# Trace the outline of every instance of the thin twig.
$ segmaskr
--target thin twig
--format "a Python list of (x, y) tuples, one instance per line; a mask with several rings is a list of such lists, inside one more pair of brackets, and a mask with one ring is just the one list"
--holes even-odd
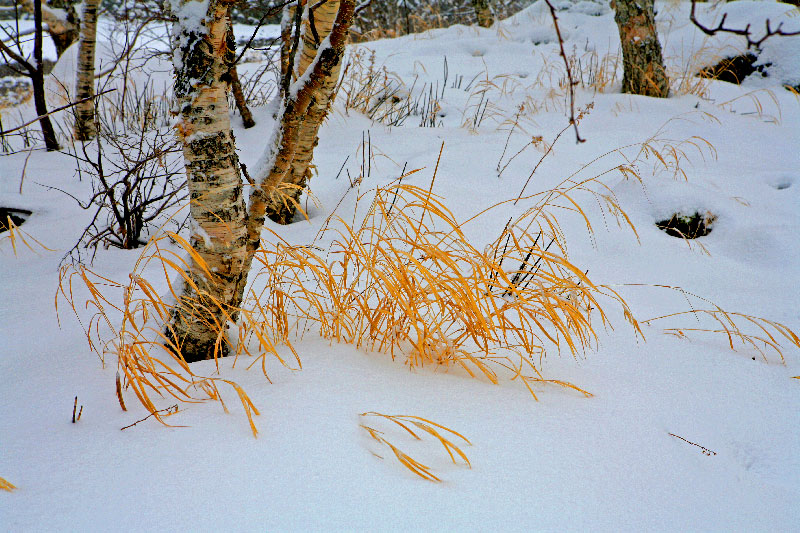
[(699, 448), (702, 450), (703, 454), (709, 456), (713, 455), (717, 455), (717, 453), (696, 443), (690, 441), (678, 435), (674, 434), (670, 432), (669, 435), (679, 439), (689, 444)]
[(560, 131), (550, 145), (545, 153), (540, 159), (530, 174), (518, 196), (515, 200), (513, 205), (516, 205), (518, 201), (522, 198), (524, 192), (533, 176), (538, 168), (544, 160), (551, 152), (553, 148), (563, 133), (568, 129), (570, 125), (568, 125)]
[(57, 108), (43, 115), (38, 116), (31, 120), (21, 125), (6, 131), (0, 131), (0, 136), (8, 134), (17, 131), (26, 127), (45, 117), (74, 106), (90, 99), (98, 97), (117, 90), (116, 88), (112, 88), (99, 93), (93, 96), (88, 97)]
[(549, 0), (545, 0), (546, 3), (550, 10), (552, 19), (554, 24), (558, 39), (560, 48), (560, 54), (564, 61), (569, 84), (570, 106), (570, 124), (574, 127), (577, 143), (585, 142), (585, 140), (580, 137), (575, 116), (574, 93), (574, 88), (577, 84), (577, 82), (573, 80), (571, 69), (564, 49), (564, 41), (561, 34), (555, 9)]
[(178, 404), (173, 404), (175, 405), (159, 410), (155, 411), (151, 413), (147, 416), (127, 426), (121, 428), (121, 430), (124, 430), (134, 426), (141, 422), (145, 421), (151, 417), (157, 415), (155, 414), (165, 412), (168, 414), (173, 414), (178, 412)]

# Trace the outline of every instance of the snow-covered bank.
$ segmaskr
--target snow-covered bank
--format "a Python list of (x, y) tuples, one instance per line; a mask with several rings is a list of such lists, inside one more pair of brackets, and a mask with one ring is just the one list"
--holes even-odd
[[(62, 309), (60, 329), (53, 308), (59, 261), (86, 225), (88, 215), (53, 186), (80, 197), (91, 185), (77, 180), (70, 157), (36, 151), (0, 158), (0, 204), (34, 211), (22, 229), (56, 251), (17, 249), (0, 235), (0, 475), (19, 487), (14, 493), (0, 493), (0, 526), (6, 530), (488, 530), (795, 530), (800, 522), (800, 379), (800, 352), (794, 347), (766, 359), (742, 345), (730, 352), (725, 336), (695, 334), (688, 341), (661, 333), (664, 327), (700, 327), (691, 317), (644, 327), (646, 343), (632, 334), (619, 313), (612, 314), (614, 330), (599, 327), (600, 345), (580, 358), (549, 353), (541, 365), (546, 377), (569, 381), (593, 393), (591, 398), (561, 387), (540, 386), (535, 402), (520, 382), (490, 382), (429, 367), (411, 370), (390, 356), (323, 341), (312, 331), (295, 344), (304, 365), (301, 372), (270, 366), (271, 385), (259, 372), (223, 360), (220, 372), (243, 386), (260, 410), (258, 439), (253, 438), (234, 393), (225, 391), (229, 415), (216, 403), (182, 404), (171, 429), (149, 420), (119, 431), (148, 414), (129, 394), (128, 412), (121, 411), (115, 395), (115, 360), (102, 369), (69, 309)], [(569, 259), (598, 283), (613, 284), (642, 320), (702, 305), (677, 291), (635, 284), (676, 285), (730, 310), (771, 319), (800, 330), (796, 288), (800, 282), (800, 152), (800, 102), (780, 85), (800, 76), (800, 37), (771, 39), (765, 49), (776, 75), (748, 78), (741, 86), (704, 80), (704, 91), (679, 93), (664, 101), (619, 94), (620, 75), (603, 85), (585, 69), (586, 83), (577, 92), (579, 108), (594, 103), (579, 127), (587, 142), (577, 145), (568, 129), (532, 177), (526, 193), (545, 191), (602, 154), (613, 152), (579, 174), (587, 178), (631, 161), (648, 138), (657, 147), (675, 146), (686, 179), (651, 156), (636, 163), (642, 183), (612, 171), (602, 178), (635, 225), (639, 239), (586, 195), (581, 203), (595, 230), (591, 237), (580, 215), (564, 211), (559, 220), (569, 243)], [(457, 27), (358, 46), (375, 52), (375, 64), (419, 92), (427, 82), (441, 93), (435, 128), (418, 127), (419, 116), (393, 128), (346, 109), (342, 92), (320, 138), (311, 188), (322, 207), (309, 203), (309, 221), (272, 229), (291, 242), (306, 243), (313, 238), (360, 171), (362, 137), (368, 131), (375, 158), (361, 191), (388, 184), (407, 169), (425, 168), (405, 179), (427, 190), (442, 142), (444, 147), (433, 189), (461, 221), (495, 203), (517, 197), (545, 148), (529, 146), (498, 175), (498, 170), (537, 135), (550, 144), (566, 124), (561, 64), (546, 7), (539, 3), (491, 30)], [(418, 415), (453, 428), (473, 443), (463, 448), (473, 467), (454, 466), (436, 442), (419, 443), (384, 425), (391, 440), (432, 468), (445, 482), (435, 485), (414, 476), (359, 428), (359, 412)], [(683, 72), (742, 44), (724, 35), (709, 40), (689, 25), (687, 3), (659, 2), (659, 28), (670, 72)], [(559, 13), (571, 55), (615, 54), (618, 41), (611, 11), (598, 2), (579, 2)], [(654, 225), (674, 212), (707, 211), (717, 215), (712, 232), (692, 244), (668, 236)], [(259, 108), (256, 129), (235, 131), (242, 161), (251, 166), (260, 156), (272, 122), (267, 108)], [(731, 25), (785, 17), (792, 7), (781, 3), (740, 1), (729, 5)], [(527, 209), (521, 202), (462, 227), (474, 242), (492, 242), (508, 220)], [(92, 269), (114, 279), (125, 280), (139, 252), (100, 249)], [(353, 215), (355, 190), (337, 208), (346, 217)], [(84, 408), (80, 422), (70, 423), (74, 396)], [(199, 373), (213, 373), (213, 362), (195, 363)], [(508, 131), (522, 103), (525, 107), (510, 137)], [(251, 73), (260, 66), (249, 62), (241, 70)]]

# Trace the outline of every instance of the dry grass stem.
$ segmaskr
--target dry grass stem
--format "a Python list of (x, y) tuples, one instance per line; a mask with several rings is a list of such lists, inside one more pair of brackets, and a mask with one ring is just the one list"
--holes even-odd
[[(359, 415), (364, 419), (371, 417), (392, 422), (416, 440), (422, 440), (420, 434), (426, 433), (436, 439), (444, 448), (453, 464), (458, 464), (458, 458), (468, 467), (472, 466), (464, 452), (449, 439), (456, 437), (470, 446), (471, 442), (458, 432), (424, 418), (410, 415), (387, 415), (375, 412), (366, 412)], [(429, 481), (439, 482), (443, 481), (432, 472), (431, 468), (413, 458), (389, 441), (383, 432), (363, 423), (359, 426), (364, 429), (373, 440), (390, 448), (397, 460), (414, 474)]]

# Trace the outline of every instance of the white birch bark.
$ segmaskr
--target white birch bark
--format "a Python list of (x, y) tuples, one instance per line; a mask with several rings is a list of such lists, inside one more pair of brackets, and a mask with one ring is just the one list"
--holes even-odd
[(188, 274), (190, 281), (185, 284), (168, 332), (181, 347), (181, 352), (188, 362), (227, 354), (224, 332), (228, 321), (235, 320), (242, 296), (238, 289), (246, 279), (246, 212), (239, 163), (231, 130), (225, 83), (222, 76), (229, 71), (225, 57), (231, 0), (172, 0), (172, 9), (178, 19), (175, 30), (176, 42), (174, 61), (176, 73), (175, 88), (179, 117), (177, 132), (182, 142), (190, 196), (191, 244), (197, 256), (192, 258)]
[(85, 141), (93, 139), (97, 133), (97, 129), (95, 116), (94, 85), (97, 16), (100, 0), (84, 0), (82, 7), (82, 24), (79, 43), (75, 100), (86, 100), (75, 105), (75, 116), (74, 135), (76, 140)]

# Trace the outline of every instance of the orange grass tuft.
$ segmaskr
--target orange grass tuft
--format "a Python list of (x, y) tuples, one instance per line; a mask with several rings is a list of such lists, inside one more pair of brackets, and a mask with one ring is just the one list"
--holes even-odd
[(10, 492), (11, 492), (17, 488), (17, 487), (6, 480), (4, 478), (0, 477), (0, 490), (4, 490)]
[(26, 232), (19, 228), (13, 221), (10, 216), (6, 216), (6, 220), (0, 220), (0, 229), (7, 234), (0, 237), (0, 243), (4, 240), (9, 240), (11, 244), (13, 252), (16, 258), (18, 253), (17, 246), (18, 241), (25, 245), (30, 250), (36, 254), (36, 250), (34, 247), (28, 240), (29, 239), (39, 247), (50, 252), (54, 251), (46, 246)]
[[(463, 451), (444, 435), (448, 434), (459, 438), (467, 444), (471, 445), (470, 441), (458, 432), (424, 418), (408, 415), (387, 415), (375, 412), (368, 412), (359, 414), (361, 418), (374, 417), (392, 422), (404, 430), (416, 440), (422, 440), (415, 428), (434, 437), (442, 445), (454, 464), (458, 464), (456, 455), (463, 461), (466, 466), (471, 467), (471, 463)], [(404, 452), (386, 438), (385, 433), (365, 424), (359, 424), (373, 440), (390, 448), (393, 453), (400, 463), (416, 475), (429, 481), (438, 482), (443, 481), (432, 472), (431, 468), (421, 463)]]
[[(138, 259), (126, 284), (99, 275), (82, 265), (67, 265), (60, 270), (59, 290), (56, 295), (56, 308), (58, 312), (60, 298), (66, 301), (81, 322), (91, 349), (105, 362), (106, 353), (115, 355), (123, 383), (117, 393), (122, 407), (121, 388), (131, 389), (141, 404), (160, 422), (166, 424), (164, 412), (157, 407), (154, 395), (163, 398), (168, 396), (183, 402), (218, 401), (226, 408), (218, 387), (221, 383), (230, 386), (240, 399), (254, 435), (258, 433), (252, 416), (260, 413), (243, 389), (234, 382), (223, 378), (202, 376), (195, 373), (182, 357), (180, 350), (170, 339), (175, 336), (164, 333), (163, 326), (168, 327), (172, 301), (176, 301), (181, 288), (173, 285), (172, 277), (183, 283), (190, 282), (187, 275), (188, 261), (177, 252), (163, 249), (163, 240), (169, 239), (178, 244), (179, 250), (194, 257), (202, 266), (202, 262), (185, 240), (174, 234), (167, 232), (151, 240)], [(249, 328), (262, 357), (271, 352), (283, 363), (271, 338), (272, 334), (263, 329), (263, 324), (259, 324), (259, 330)], [(239, 342), (235, 343), (226, 334), (225, 325), (210, 325), (219, 331), (218, 345), (224, 343), (235, 344), (234, 354), (250, 353), (251, 348), (240, 333)], [(94, 311), (88, 323), (84, 324), (76, 307), (75, 283), (89, 292), (85, 307)], [(144, 278), (143, 271), (148, 267), (162, 276), (168, 289), (166, 298)], [(115, 303), (110, 293), (122, 293), (122, 303)]]
[[(248, 356), (249, 368), (258, 364), (267, 380), (267, 358), (274, 358), (287, 369), (301, 368), (301, 361), (290, 341), (314, 327), (323, 338), (401, 357), (408, 366), (452, 369), (496, 383), (518, 379), (536, 399), (535, 387), (554, 385), (592, 396), (574, 384), (544, 377), (539, 368), (546, 353), (567, 351), (576, 358), (598, 343), (597, 327), (611, 328), (604, 305), (618, 306), (636, 336), (645, 336), (626, 301), (611, 286), (595, 284), (586, 273), (568, 260), (564, 234), (554, 213), (566, 211), (581, 216), (591, 236), (593, 228), (578, 199), (587, 195), (622, 225), (636, 230), (611, 190), (598, 179), (615, 170), (628, 179), (640, 180), (638, 165), (649, 158), (655, 171), (685, 177), (681, 165), (689, 159), (688, 149), (715, 154), (711, 145), (699, 137), (679, 142), (654, 137), (644, 143), (622, 147), (590, 161), (551, 190), (506, 200), (459, 223), (433, 189), (402, 184), (402, 180), (359, 196), (350, 222), (333, 212), (311, 244), (292, 245), (273, 232), (271, 242), (263, 241), (255, 256), (253, 281), (241, 309), (228, 309), (227, 324), (209, 324), (218, 334), (217, 348), (227, 345), (236, 365), (240, 356)], [(167, 423), (155, 400), (170, 397), (183, 402), (218, 401), (226, 408), (218, 386), (227, 384), (236, 392), (255, 436), (258, 411), (243, 388), (228, 379), (195, 374), (164, 328), (184, 283), (192, 283), (186, 273), (191, 255), (203, 269), (204, 265), (186, 240), (166, 231), (145, 247), (126, 283), (114, 281), (79, 265), (62, 268), (55, 308), (63, 298), (78, 316), (77, 302), (88, 289), (86, 307), (92, 314), (87, 323), (81, 322), (90, 346), (105, 364), (106, 353), (116, 356), (123, 389), (131, 389), (141, 404), (160, 422)], [(703, 315), (717, 321), (719, 329), (673, 328), (666, 332), (683, 336), (695, 330), (726, 333), (732, 349), (736, 340), (758, 349), (781, 351), (780, 339), (800, 347), (798, 336), (782, 324), (744, 314), (726, 312), (711, 303), (712, 310), (681, 312), (650, 319), (646, 323), (687, 314)], [(463, 227), (492, 210), (520, 202), (530, 206), (487, 245), (471, 243)], [(590, 171), (594, 164), (612, 154), (620, 154), (626, 162), (599, 173)], [(425, 477), (429, 471), (392, 447), (399, 460)], [(760, 328), (756, 335), (742, 331), (741, 321)], [(286, 345), (294, 361), (278, 353), (279, 345)], [(162, 279), (161, 287), (152, 285), (145, 276)], [(623, 149), (638, 148), (633, 157), (626, 157)], [(178, 245), (165, 248), (165, 239)], [(329, 242), (323, 250), (316, 241)], [(369, 431), (377, 441), (381, 433)]]
[[(544, 378), (535, 363), (550, 347), (565, 348), (576, 356), (596, 340), (591, 318), (594, 313), (607, 322), (598, 297), (602, 295), (622, 302), (617, 294), (591, 282), (584, 272), (564, 258), (564, 244), (552, 218), (535, 233), (519, 226), (508, 228), (486, 249), (471, 244), (457, 221), (438, 196), (420, 187), (398, 184), (376, 190), (367, 214), (356, 227), (339, 216), (323, 230), (333, 241), (324, 256), (312, 246), (291, 246), (276, 235), (275, 244), (264, 244), (255, 257), (258, 267), (255, 284), (266, 289), (251, 295), (253, 314), (266, 304), (270, 310), (283, 309), (284, 313), (264, 312), (260, 321), (250, 314), (249, 324), (263, 324), (272, 331), (289, 328), (274, 321), (291, 319), (293, 327), (312, 322), (322, 337), (403, 357), (410, 367), (459, 368), (471, 376), (481, 376), (497, 384), (502, 374), (523, 382), (535, 397), (532, 384), (552, 383), (590, 395), (572, 384)], [(531, 220), (522, 219), (530, 228)]]

